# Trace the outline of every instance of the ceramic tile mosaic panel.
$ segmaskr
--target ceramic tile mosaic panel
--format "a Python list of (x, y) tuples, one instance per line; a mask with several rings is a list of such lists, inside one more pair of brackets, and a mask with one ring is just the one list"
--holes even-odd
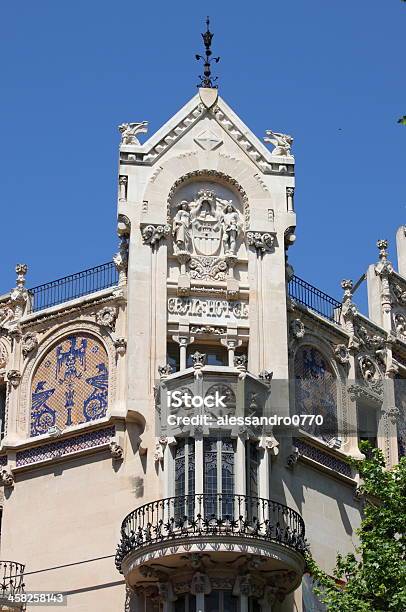
[(36, 371), (32, 382), (31, 393), (31, 436), (41, 435), (47, 432), (50, 427), (57, 426), (62, 430), (69, 426), (91, 421), (101, 418), (106, 415), (108, 399), (108, 358), (105, 348), (98, 339), (86, 334), (75, 334), (67, 337), (45, 355)]

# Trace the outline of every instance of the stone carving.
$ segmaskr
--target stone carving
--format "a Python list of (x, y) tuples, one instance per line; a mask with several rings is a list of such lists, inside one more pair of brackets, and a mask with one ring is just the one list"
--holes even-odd
[(149, 224), (141, 227), (141, 231), (144, 244), (148, 244), (151, 246), (157, 245), (160, 241), (160, 240), (166, 238), (170, 234), (171, 230), (170, 225)]
[(226, 328), (219, 327), (215, 327), (206, 325), (207, 326), (191, 326), (190, 331), (193, 334), (197, 334), (197, 335), (201, 334), (212, 335), (223, 335), (227, 332)]
[(22, 351), (24, 356), (26, 356), (32, 351), (36, 349), (38, 345), (38, 341), (36, 333), (32, 332), (28, 332), (23, 336), (22, 341)]
[(246, 371), (247, 370), (248, 358), (246, 355), (235, 355), (234, 358), (234, 366), (238, 369), (242, 371)]
[(17, 370), (13, 369), (15, 370), (9, 370), (7, 374), (7, 379), (10, 383), (12, 386), (16, 388), (19, 384), (21, 379), (21, 373)]
[(360, 325), (356, 325), (356, 334), (359, 340), (361, 345), (365, 346), (368, 350), (375, 351), (384, 348), (385, 344), (385, 340), (383, 337), (376, 334), (369, 334), (369, 333), (365, 326)]
[(195, 351), (195, 353), (191, 355), (191, 359), (193, 363), (193, 367), (196, 369), (200, 369), (205, 365), (207, 356), (205, 353), (201, 353), (197, 351)]
[(6, 367), (8, 359), (8, 355), (5, 347), (1, 344), (0, 345), (0, 369), (4, 369)]
[(209, 577), (205, 574), (201, 572), (196, 572), (193, 577), (191, 584), (191, 593), (195, 595), (198, 594), (209, 594), (211, 590), (211, 586)]
[(13, 320), (14, 316), (14, 311), (11, 307), (10, 303), (6, 303), (6, 304), (0, 306), (0, 328), (7, 325), (7, 323)]
[(14, 485), (14, 479), (13, 474), (5, 469), (3, 469), (0, 474), (0, 484), (6, 487), (13, 487)]
[(293, 143), (293, 137), (289, 135), (280, 133), (273, 132), (272, 130), (267, 130), (264, 140), (266, 143), (270, 143), (274, 145), (274, 148), (271, 155), (280, 156), (286, 156), (291, 157), (291, 147)]
[[(245, 228), (249, 228), (250, 216), (249, 203), (247, 194), (238, 182), (230, 176), (218, 171), (206, 169), (207, 170), (197, 170), (187, 173), (176, 181), (170, 191), (167, 200), (167, 213), (168, 223), (170, 222), (171, 216), (171, 207), (176, 193), (181, 186), (193, 179), (201, 179), (206, 180), (210, 177), (214, 177), (223, 181), (227, 184), (232, 186), (238, 194), (243, 206)], [(227, 203), (226, 200), (223, 204)]]
[(25, 277), (29, 267), (25, 264), (17, 264), (15, 268), (17, 275), (16, 287), (11, 291), (10, 298), (12, 304), (14, 304), (14, 319), (18, 321), (24, 313), (26, 305), (28, 301), (29, 296), (28, 291), (25, 287), (26, 278)]
[(96, 321), (98, 325), (109, 328), (114, 330), (117, 317), (118, 313), (116, 307), (112, 306), (104, 306), (96, 315)]
[(394, 317), (394, 321), (395, 329), (397, 334), (402, 336), (406, 336), (406, 318), (403, 314), (399, 313), (395, 313)]
[(116, 352), (116, 356), (120, 355), (121, 356), (125, 355), (127, 345), (127, 341), (124, 337), (119, 337), (114, 340), (114, 345)]
[(275, 239), (274, 235), (268, 232), (247, 232), (247, 239), (248, 245), (256, 249), (260, 252), (264, 253), (272, 251), (274, 244)]
[(180, 204), (177, 212), (173, 220), (172, 229), (172, 233), (174, 238), (174, 242), (177, 252), (188, 251), (191, 245), (191, 236), (190, 232), (191, 218), (189, 204), (185, 199)]
[(287, 458), (286, 463), (288, 468), (292, 469), (296, 464), (298, 460), (300, 455), (299, 450), (297, 446), (293, 446), (292, 452)]
[(259, 448), (262, 448), (270, 453), (271, 455), (276, 456), (279, 454), (279, 443), (272, 433), (271, 434), (266, 436), (262, 436), (258, 444)]
[(259, 374), (259, 379), (260, 379), (266, 384), (270, 385), (273, 377), (273, 372), (268, 371), (266, 370), (262, 370)]
[(232, 204), (228, 204), (225, 208), (221, 221), (223, 229), (223, 243), (224, 253), (234, 255), (236, 254), (237, 244), (237, 238), (241, 231), (241, 223), (239, 214)]
[(200, 257), (198, 258), (193, 258), (189, 263), (189, 269), (191, 279), (224, 281), (226, 279), (228, 267), (226, 261), (216, 257)]
[(300, 319), (295, 319), (291, 321), (290, 328), (291, 333), (296, 339), (300, 339), (304, 337), (305, 333), (305, 327), (303, 323)]
[(205, 129), (194, 138), (195, 142), (204, 150), (211, 151), (219, 147), (223, 142), (220, 136), (217, 136), (213, 131), (209, 129)]
[(119, 285), (125, 285), (127, 281), (128, 256), (129, 240), (127, 235), (121, 233), (120, 238), (119, 250), (113, 257), (113, 261), (117, 270), (119, 274)]
[(162, 379), (166, 378), (172, 374), (174, 370), (170, 364), (167, 364), (163, 366), (158, 366), (158, 372), (160, 376), (161, 380)]
[(352, 334), (354, 333), (354, 320), (358, 313), (357, 307), (352, 300), (353, 281), (345, 279), (341, 281), (341, 286), (344, 290), (344, 294), (342, 300), (342, 316), (346, 327), (348, 331)]
[(118, 460), (122, 460), (124, 456), (124, 452), (123, 449), (116, 441), (112, 440), (109, 445), (109, 448), (112, 458)]
[(146, 133), (148, 128), (148, 124), (147, 120), (142, 122), (134, 123), (124, 123), (118, 126), (119, 131), (121, 134), (121, 144), (128, 145), (141, 145), (137, 137), (137, 134)]
[(350, 353), (347, 347), (343, 344), (340, 344), (335, 347), (334, 352), (336, 360), (340, 363), (344, 365), (348, 363), (350, 358)]
[(232, 302), (225, 300), (213, 300), (205, 298), (194, 298), (172, 297), (168, 299), (168, 313), (184, 316), (197, 317), (214, 317), (218, 318), (223, 317), (230, 320), (239, 320), (248, 318), (248, 304), (240, 301)]
[(237, 248), (237, 239), (241, 231), (242, 225), (241, 215), (231, 200), (225, 200), (218, 197), (214, 190), (208, 189), (201, 189), (191, 201), (184, 200), (179, 204), (179, 208), (173, 220), (173, 234), (177, 251), (190, 250), (199, 255), (210, 256), (218, 254), (222, 243), (224, 253), (235, 255)]
[(370, 357), (363, 355), (358, 358), (359, 367), (361, 374), (362, 378), (368, 383), (375, 380), (379, 377), (379, 372), (377, 367)]
[(392, 285), (392, 290), (395, 297), (399, 304), (400, 305), (405, 306), (406, 304), (406, 289), (402, 288), (399, 284), (395, 283), (393, 284)]

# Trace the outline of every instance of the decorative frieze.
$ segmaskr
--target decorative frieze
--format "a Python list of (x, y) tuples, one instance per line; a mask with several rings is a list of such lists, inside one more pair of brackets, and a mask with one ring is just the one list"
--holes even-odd
[(297, 458), (302, 457), (310, 459), (320, 464), (321, 465), (349, 478), (352, 478), (352, 471), (351, 467), (348, 463), (317, 447), (307, 443), (302, 439), (297, 438), (293, 439), (293, 443), (297, 451)]
[(106, 428), (81, 434), (62, 440), (48, 443), (28, 449), (16, 452), (16, 467), (24, 467), (44, 461), (63, 457), (67, 457), (78, 452), (94, 449), (99, 447), (108, 446), (115, 434), (115, 427), (108, 427)]

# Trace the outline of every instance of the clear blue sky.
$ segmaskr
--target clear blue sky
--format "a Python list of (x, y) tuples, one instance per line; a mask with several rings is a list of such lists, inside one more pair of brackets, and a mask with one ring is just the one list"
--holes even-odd
[(199, 68), (193, 56), (202, 48), (200, 35), (207, 12), (211, 16), (215, 51), (223, 58), (218, 66), (220, 94), (260, 138), (267, 128), (295, 135), (297, 242), (289, 254), (297, 274), (333, 295), (341, 296), (339, 281), (345, 277), (357, 279), (377, 256), (376, 239), (386, 237), (391, 241), (391, 256), (395, 259), (394, 242), (396, 228), (406, 221), (406, 196), (405, 179), (406, 127), (397, 126), (397, 118), (406, 113), (405, 47), (406, 5), (399, 0), (297, 0), (230, 3), (208, 0), (204, 3), (73, 0), (62, 2), (26, 1), (2, 3), (0, 34), (1, 80), (0, 104), (1, 240), (0, 294), (15, 285), (14, 263), (29, 263), (29, 287), (110, 260), (116, 248), (115, 234), (119, 122), (149, 120), (151, 135), (195, 93)]

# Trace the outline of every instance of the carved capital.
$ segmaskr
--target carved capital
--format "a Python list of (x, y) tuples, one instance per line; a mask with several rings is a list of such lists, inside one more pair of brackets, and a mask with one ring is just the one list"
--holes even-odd
[(166, 238), (171, 232), (171, 227), (167, 224), (162, 225), (158, 224), (141, 224), (141, 231), (144, 244), (147, 244), (151, 246), (158, 245), (161, 240)]
[(247, 232), (247, 241), (249, 246), (256, 249), (257, 251), (263, 253), (270, 252), (274, 249), (275, 236), (268, 232)]

